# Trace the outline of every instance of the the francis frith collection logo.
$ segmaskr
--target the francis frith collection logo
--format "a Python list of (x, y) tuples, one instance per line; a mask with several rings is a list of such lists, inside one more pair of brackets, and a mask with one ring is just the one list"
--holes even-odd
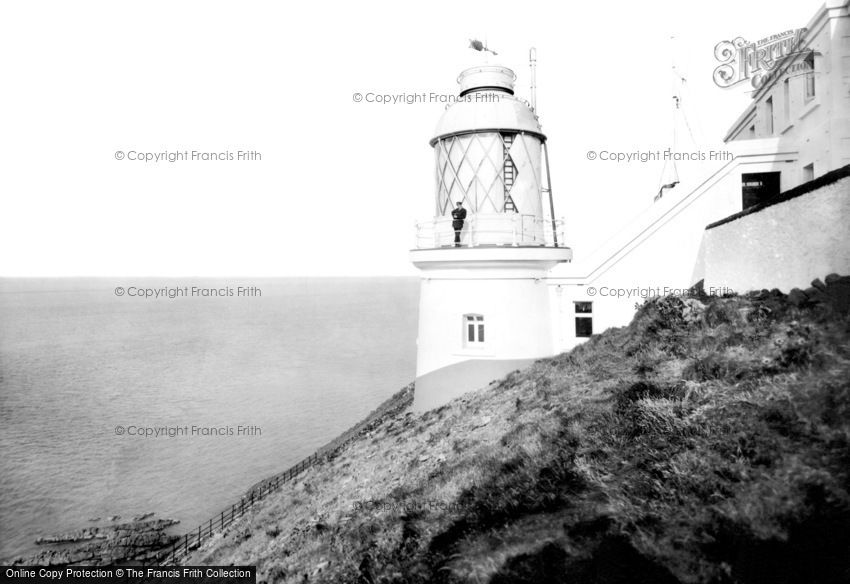
[[(716, 59), (721, 63), (714, 71), (713, 77), (715, 84), (722, 88), (729, 88), (749, 80), (754, 90), (760, 88), (775, 74), (780, 63), (789, 56), (800, 53), (800, 43), (807, 29), (801, 28), (772, 35), (755, 42), (750, 42), (741, 37), (728, 41), (722, 41), (715, 46), (714, 53)], [(807, 70), (810, 66), (804, 58), (791, 66)]]

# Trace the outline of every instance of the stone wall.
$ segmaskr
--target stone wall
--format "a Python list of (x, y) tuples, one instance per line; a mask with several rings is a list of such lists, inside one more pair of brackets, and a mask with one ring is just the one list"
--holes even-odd
[(813, 279), (832, 273), (850, 274), (850, 167), (846, 167), (780, 196), (776, 200), (732, 216), (706, 227), (703, 244), (705, 279), (705, 287), (726, 287), (739, 293), (766, 288), (777, 288), (785, 292), (795, 288), (808, 288)]

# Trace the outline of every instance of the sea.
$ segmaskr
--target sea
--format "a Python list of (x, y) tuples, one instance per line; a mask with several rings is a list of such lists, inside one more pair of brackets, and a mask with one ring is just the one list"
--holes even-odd
[(0, 279), (0, 561), (38, 551), (35, 538), (107, 523), (116, 514), (124, 520), (146, 513), (181, 521), (175, 533), (187, 532), (231, 504), (253, 484), (296, 463), (365, 416), (380, 403), (413, 380), (415, 373), (418, 279), (412, 278), (151, 279), (145, 278)]

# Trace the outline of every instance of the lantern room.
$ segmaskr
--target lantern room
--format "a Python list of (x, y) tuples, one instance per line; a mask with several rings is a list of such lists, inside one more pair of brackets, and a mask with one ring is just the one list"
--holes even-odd
[(541, 246), (557, 244), (558, 222), (545, 215), (543, 193), (548, 191), (548, 180), (544, 176), (543, 154), (546, 140), (537, 117), (528, 103), (514, 96), (515, 73), (503, 66), (483, 65), (464, 70), (458, 77), (460, 91), (458, 100), (447, 107), (437, 125), (435, 136), (429, 143), (434, 148), (436, 185), (434, 220), (418, 225), (417, 247), (442, 247), (450, 245), (454, 238), (450, 215), (457, 202), (462, 202), (470, 216), (461, 236), (462, 245), (468, 247), (484, 245)]

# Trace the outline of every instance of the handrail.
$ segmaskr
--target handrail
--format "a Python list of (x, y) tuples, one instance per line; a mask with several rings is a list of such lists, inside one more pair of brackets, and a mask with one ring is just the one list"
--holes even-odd
[[(776, 155), (773, 153), (756, 153), (752, 154), (738, 154), (731, 160), (726, 162), (685, 195), (666, 207), (656, 204), (649, 205), (642, 213), (650, 213), (641, 226), (631, 229), (637, 223), (637, 219), (626, 226), (591, 253), (590, 257), (600, 254), (604, 258), (589, 267), (590, 271), (583, 275), (557, 276), (547, 278), (553, 281), (563, 281), (580, 282), (584, 285), (593, 283), (650, 237), (658, 230), (682, 212), (695, 201), (710, 191), (712, 187), (742, 164), (748, 164), (742, 159)], [(614, 252), (600, 249), (616, 239), (627, 239), (626, 243), (618, 242), (612, 247), (618, 247)], [(630, 233), (620, 237), (628, 228)]]
[(370, 430), (381, 421), (384, 416), (398, 413), (410, 405), (413, 399), (413, 384), (407, 386), (383, 402), (365, 418), (341, 434), (329, 443), (293, 466), (254, 485), (238, 502), (202, 523), (195, 529), (174, 540), (172, 544), (154, 552), (143, 552), (132, 559), (146, 565), (169, 565), (177, 562), (199, 547), (215, 533), (230, 525), (263, 499), (313, 466), (333, 458), (364, 432)]
[[(461, 235), (461, 247), (469, 247), (501, 245), (518, 247), (528, 245), (557, 247), (556, 242), (564, 242), (563, 219), (548, 220), (536, 215), (508, 214), (491, 214), (483, 215), (473, 214), (465, 223)], [(438, 217), (431, 220), (416, 223), (415, 249), (432, 249), (444, 247), (452, 247), (454, 243), (454, 231), (451, 217)]]

